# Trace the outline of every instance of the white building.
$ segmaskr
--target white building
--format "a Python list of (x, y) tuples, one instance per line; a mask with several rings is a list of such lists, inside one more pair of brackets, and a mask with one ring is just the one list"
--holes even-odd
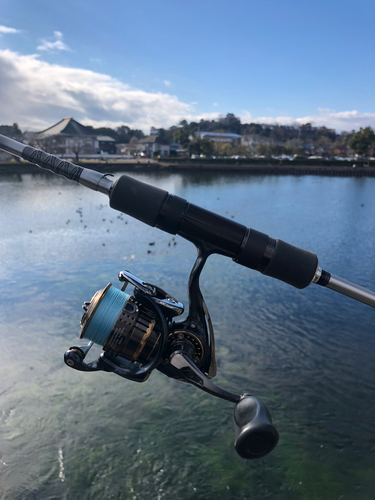
[(195, 136), (201, 139), (207, 138), (212, 141), (214, 142), (221, 143), (228, 143), (232, 145), (233, 146), (239, 145), (241, 140), (241, 135), (232, 133), (209, 132), (200, 132), (200, 131), (195, 133)]
[(159, 155), (162, 157), (166, 157), (170, 156), (170, 146), (167, 140), (161, 138), (157, 135), (151, 135), (139, 140), (136, 148), (137, 152), (141, 152), (145, 153), (147, 157), (152, 158), (155, 156)]
[[(256, 147), (260, 145), (274, 145), (276, 141), (272, 141), (269, 137), (265, 137), (258, 134), (249, 134), (241, 136), (241, 145), (244, 146), (249, 147), (251, 152), (254, 153)], [(284, 145), (284, 143), (281, 144)]]

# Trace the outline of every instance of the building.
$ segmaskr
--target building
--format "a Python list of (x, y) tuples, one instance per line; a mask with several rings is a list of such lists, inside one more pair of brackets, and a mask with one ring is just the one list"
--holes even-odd
[[(276, 145), (276, 142), (269, 138), (270, 137), (265, 137), (259, 134), (248, 134), (241, 136), (241, 145), (246, 147), (249, 148), (250, 153), (254, 155), (256, 147), (261, 145), (264, 146), (271, 146)], [(285, 145), (283, 142), (281, 145)]]
[(189, 157), (189, 151), (188, 149), (184, 149), (180, 143), (173, 141), (170, 144), (170, 156), (177, 157)]
[(240, 144), (241, 139), (241, 135), (232, 133), (209, 132), (201, 132), (199, 131), (195, 133), (195, 136), (201, 139), (207, 138), (212, 141), (218, 143), (228, 143), (232, 145), (232, 146), (236, 146)]
[(64, 118), (59, 122), (52, 126), (34, 135), (33, 139), (40, 147), (48, 152), (59, 156), (80, 157), (87, 155), (93, 155), (105, 153), (110, 154), (116, 154), (115, 140), (108, 136), (96, 135), (92, 128), (84, 126), (72, 118)]
[(111, 137), (107, 136), (103, 136), (99, 135), (100, 136), (96, 136), (96, 138), (98, 142), (98, 147), (99, 153), (116, 154), (116, 144), (115, 140)]
[(136, 148), (137, 152), (145, 154), (148, 158), (152, 158), (156, 156), (166, 157), (170, 157), (170, 144), (166, 140), (162, 138), (157, 135), (151, 135), (139, 140)]

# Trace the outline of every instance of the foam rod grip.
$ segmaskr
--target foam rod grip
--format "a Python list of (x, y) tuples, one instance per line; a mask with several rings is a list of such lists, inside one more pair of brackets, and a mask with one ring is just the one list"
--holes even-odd
[(275, 249), (268, 265), (263, 271), (263, 274), (285, 282), (297, 288), (301, 289), (307, 287), (312, 281), (318, 267), (318, 258), (314, 253), (298, 248), (276, 238), (276, 244)]

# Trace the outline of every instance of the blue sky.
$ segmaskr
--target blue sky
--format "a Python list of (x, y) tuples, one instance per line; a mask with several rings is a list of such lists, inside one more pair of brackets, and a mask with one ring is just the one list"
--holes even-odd
[(168, 127), (184, 119), (217, 118), (220, 114), (235, 113), (243, 122), (296, 123), (312, 122), (341, 130), (349, 130), (369, 125), (375, 128), (375, 0), (340, 1), (254, 0), (215, 1), (211, 0), (107, 1), (2, 0), (0, 23), (0, 124), (18, 122), (21, 128), (40, 130), (69, 115), (85, 124), (116, 126), (125, 124), (148, 132), (151, 126)]

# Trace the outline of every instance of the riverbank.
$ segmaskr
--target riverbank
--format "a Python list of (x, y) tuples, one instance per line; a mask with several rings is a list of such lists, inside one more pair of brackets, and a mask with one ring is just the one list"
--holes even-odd
[[(81, 161), (76, 164), (104, 173), (117, 171), (130, 172), (154, 171), (173, 172), (227, 172), (245, 173), (257, 175), (310, 175), (375, 177), (375, 162), (358, 162), (326, 161), (322, 160), (318, 161), (300, 160), (296, 163), (289, 161), (282, 161), (265, 159), (260, 161), (255, 159), (243, 160), (190, 160), (170, 159), (161, 161), (147, 160), (103, 161)], [(40, 168), (27, 162), (0, 162), (0, 174), (20, 174), (41, 172)]]

